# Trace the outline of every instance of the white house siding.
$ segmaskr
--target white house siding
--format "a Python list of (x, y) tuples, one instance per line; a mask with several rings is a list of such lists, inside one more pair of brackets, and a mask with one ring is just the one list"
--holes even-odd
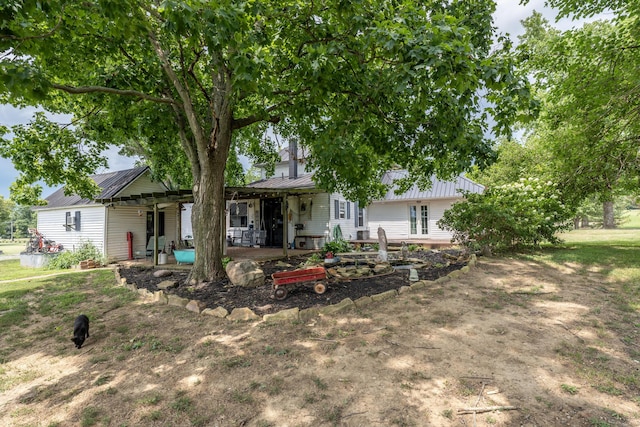
[[(105, 207), (101, 205), (94, 206), (71, 206), (63, 208), (38, 210), (37, 227), (39, 232), (43, 234), (46, 238), (64, 246), (68, 250), (74, 250), (79, 248), (83, 242), (90, 242), (104, 254), (104, 233)], [(66, 218), (66, 212), (70, 212), (73, 217), (78, 210), (80, 213), (80, 231), (70, 228), (68, 229), (64, 226)]]
[(163, 184), (159, 182), (155, 182), (151, 180), (149, 170), (143, 174), (144, 175), (139, 176), (136, 180), (121, 190), (118, 194), (118, 196), (124, 196), (135, 195), (145, 193), (149, 193), (166, 191), (167, 189)]
[[(109, 209), (107, 213), (107, 247), (108, 261), (110, 262), (128, 259), (128, 249), (127, 232), (133, 232), (133, 257), (144, 257), (146, 253), (147, 240), (146, 233), (146, 213), (149, 209), (145, 207), (125, 206), (116, 206), (116, 209)], [(165, 214), (165, 248), (168, 252), (171, 241), (178, 242), (176, 236), (177, 206), (171, 205), (162, 210)]]
[(437, 225), (437, 221), (441, 219), (445, 211), (451, 207), (453, 200), (436, 200), (421, 203), (427, 205), (429, 218), (428, 227), (428, 235), (410, 235), (409, 214), (409, 205), (418, 205), (417, 202), (406, 201), (402, 202), (372, 203), (368, 208), (368, 220), (371, 231), (371, 237), (375, 238), (378, 227), (382, 227), (385, 231), (387, 238), (397, 240), (421, 239), (438, 240), (450, 240), (452, 236), (450, 232), (440, 229)]
[[(266, 169), (262, 168), (260, 169), (261, 173), (261, 179), (267, 179), (273, 177), (289, 177), (289, 162), (283, 162), (275, 165), (274, 173), (271, 177), (266, 175)], [(298, 176), (301, 176), (310, 173), (306, 168), (306, 163), (302, 162), (298, 162), (297, 172)]]
[[(356, 226), (356, 220), (357, 214), (356, 207), (356, 203), (345, 199), (341, 194), (330, 194), (330, 210), (328, 218), (329, 218), (329, 226), (328, 228), (330, 237), (333, 238), (333, 230), (336, 225), (339, 225), (344, 239), (349, 240), (353, 240), (357, 239), (357, 232), (368, 229), (367, 219), (368, 215), (367, 209), (365, 209), (363, 226), (360, 227)], [(336, 219), (335, 208), (335, 201), (346, 203), (345, 208), (345, 218)]]
[[(330, 210), (329, 195), (325, 193), (318, 194), (312, 194), (296, 196), (292, 196), (288, 198), (288, 204), (292, 219), (289, 223), (288, 234), (288, 240), (289, 244), (293, 243), (296, 235), (301, 236), (323, 236), (325, 242), (329, 235), (329, 224), (328, 219)], [(295, 228), (295, 224), (303, 224), (303, 229), (296, 232)], [(301, 212), (301, 205), (305, 203), (305, 210)]]

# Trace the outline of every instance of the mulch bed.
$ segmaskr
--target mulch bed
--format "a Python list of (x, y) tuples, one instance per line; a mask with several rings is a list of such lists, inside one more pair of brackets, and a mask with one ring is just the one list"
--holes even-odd
[[(300, 286), (289, 290), (287, 298), (280, 301), (273, 298), (271, 273), (294, 270), (302, 266), (309, 256), (300, 256), (287, 259), (259, 262), (266, 276), (265, 285), (257, 288), (242, 288), (233, 286), (228, 280), (196, 286), (188, 285), (187, 280), (188, 272), (183, 270), (173, 270), (171, 276), (159, 278), (153, 276), (154, 269), (141, 267), (121, 268), (120, 274), (127, 282), (154, 292), (158, 290), (157, 284), (165, 280), (177, 281), (178, 286), (164, 292), (190, 299), (194, 299), (204, 302), (208, 308), (224, 307), (229, 313), (235, 308), (248, 307), (257, 314), (262, 315), (296, 307), (302, 309), (335, 304), (346, 298), (353, 300), (410, 285), (408, 270), (400, 270), (384, 275), (349, 280), (330, 278), (325, 281), (328, 290), (323, 294), (316, 294), (310, 286)], [(467, 262), (452, 262), (450, 258), (445, 258), (446, 254), (459, 255), (460, 251), (452, 250), (444, 251), (417, 251), (409, 253), (409, 257), (429, 261), (434, 267), (417, 269), (420, 280), (435, 280), (465, 266)], [(292, 267), (281, 266), (283, 261)]]

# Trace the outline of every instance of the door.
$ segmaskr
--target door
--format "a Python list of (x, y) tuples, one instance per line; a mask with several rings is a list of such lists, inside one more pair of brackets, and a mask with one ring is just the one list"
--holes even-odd
[(262, 215), (260, 229), (266, 231), (265, 245), (268, 247), (283, 247), (283, 229), (284, 219), (282, 211), (282, 199), (263, 199), (261, 202), (261, 211)]
[[(146, 240), (145, 244), (148, 244), (149, 240), (154, 234), (154, 211), (146, 211)], [(165, 232), (165, 212), (159, 210), (158, 215), (158, 228), (159, 236), (164, 236)]]
[(425, 205), (409, 205), (409, 214), (410, 236), (413, 237), (426, 237), (428, 234), (428, 224), (429, 220), (428, 213), (428, 207)]

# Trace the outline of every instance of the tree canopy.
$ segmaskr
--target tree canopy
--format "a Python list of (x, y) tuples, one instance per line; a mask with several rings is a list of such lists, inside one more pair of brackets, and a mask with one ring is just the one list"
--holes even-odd
[[(601, 202), (610, 204), (618, 193), (637, 189), (640, 170), (640, 156), (637, 149), (640, 138), (638, 69), (640, 58), (638, 34), (634, 30), (637, 18), (612, 21), (599, 21), (586, 24), (580, 28), (561, 33), (551, 28), (539, 14), (535, 14), (524, 22), (526, 30), (519, 48), (525, 68), (529, 71), (542, 103), (540, 118), (534, 125), (530, 138), (535, 141), (532, 145), (543, 146), (550, 155), (548, 168), (556, 181), (562, 183), (566, 197), (576, 205), (588, 197), (597, 196)], [(614, 226), (612, 217), (609, 226)]]
[[(308, 149), (317, 184), (326, 190), (344, 192), (351, 200), (367, 201), (385, 191), (379, 179), (388, 168), (400, 166), (410, 171), (404, 185), (414, 182), (426, 184), (433, 172), (445, 178), (493, 160), (488, 133), (505, 134), (518, 114), (533, 107), (526, 78), (516, 74), (507, 39), (495, 39), (492, 25), (493, 1), (432, 0), (423, 2), (382, 0), (303, 2), (289, 0), (221, 1), (88, 0), (84, 2), (11, 0), (0, 6), (0, 91), (3, 101), (18, 105), (43, 105), (47, 111), (73, 114), (72, 127), (55, 130), (37, 119), (24, 134), (2, 142), (0, 154), (12, 158), (20, 172), (21, 189), (37, 178), (50, 177), (82, 193), (91, 192), (84, 172), (102, 163), (97, 153), (111, 143), (144, 156), (158, 175), (168, 176), (178, 185), (194, 186), (194, 230), (197, 253), (192, 276), (199, 280), (221, 275), (220, 218), (224, 213), (224, 173), (241, 151), (260, 161), (273, 160), (276, 146), (266, 129), (270, 126), (286, 138), (295, 138)], [(49, 143), (61, 140), (53, 157), (45, 144), (27, 144), (36, 138)]]

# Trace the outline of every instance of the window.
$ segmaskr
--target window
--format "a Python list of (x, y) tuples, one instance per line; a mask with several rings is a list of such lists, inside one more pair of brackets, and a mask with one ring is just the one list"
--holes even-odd
[(65, 227), (66, 231), (77, 230), (75, 231), (80, 231), (81, 217), (81, 212), (79, 211), (75, 211), (73, 216), (71, 212), (66, 212), (65, 215)]
[[(420, 209), (418, 211), (418, 206), (412, 205), (409, 208), (409, 212), (410, 234), (415, 235), (421, 234), (422, 235), (428, 235), (428, 207), (424, 205), (419, 206)], [(419, 229), (420, 233), (417, 233)]]
[(417, 221), (416, 206), (411, 206), (409, 207), (410, 211), (409, 210), (410, 218), (410, 234), (414, 235), (417, 234)]
[(421, 206), (421, 218), (422, 234), (424, 235), (428, 234), (428, 215), (427, 206), (422, 205), (424, 206)]
[(339, 218), (341, 219), (345, 219), (346, 217), (346, 202), (342, 201), (340, 201), (339, 204)]
[(363, 227), (364, 225), (364, 208), (361, 208), (356, 205), (357, 216), (356, 217), (357, 221), (356, 225), (358, 226), (356, 227)]
[(248, 222), (247, 211), (247, 202), (237, 203), (235, 202), (230, 204), (229, 208), (230, 220), (230, 227), (247, 227)]

